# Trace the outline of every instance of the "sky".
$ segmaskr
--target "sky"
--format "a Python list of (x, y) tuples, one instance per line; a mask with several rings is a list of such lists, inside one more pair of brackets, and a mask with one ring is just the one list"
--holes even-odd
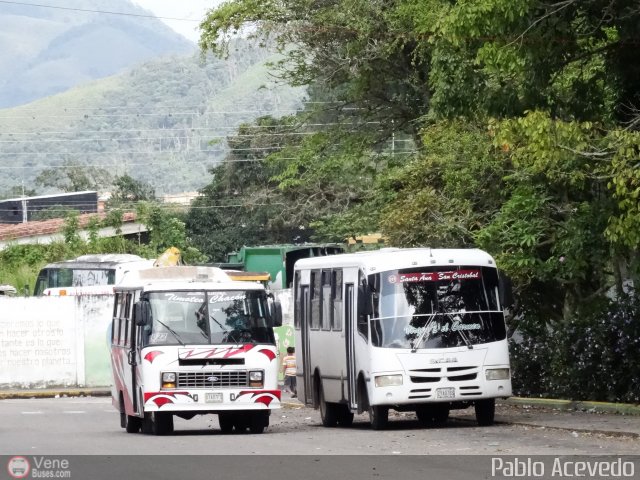
[(132, 0), (132, 2), (150, 11), (160, 17), (169, 17), (183, 19), (189, 19), (193, 21), (167, 20), (165, 19), (161, 20), (173, 29), (193, 42), (197, 42), (199, 38), (198, 27), (206, 12), (222, 1), (220, 0)]

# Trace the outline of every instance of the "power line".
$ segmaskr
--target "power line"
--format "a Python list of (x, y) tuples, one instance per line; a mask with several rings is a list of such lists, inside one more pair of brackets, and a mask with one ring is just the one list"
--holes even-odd
[(193, 19), (169, 17), (151, 15), (109, 11), (86, 9), (67, 7), (30, 3), (4, 0), (0, 0), (0, 3), (45, 8), (91, 13), (109, 14), (111, 15), (126, 16), (148, 18), (168, 20), (180, 21), (197, 22), (199, 23), (203, 20), (197, 19)]
[[(124, 167), (158, 165), (167, 165), (167, 160), (158, 161), (140, 162), (134, 162), (120, 159), (119, 161), (110, 163), (89, 164), (75, 165), (48, 165), (36, 166), (32, 165), (28, 166), (0, 166), (0, 170), (23, 170), (40, 168), (41, 170), (56, 169), (89, 168), (101, 168)], [(257, 158), (255, 159), (225, 159), (217, 161), (210, 165), (214, 167), (223, 164), (246, 163), (263, 162), (267, 158)], [(198, 159), (182, 162), (189, 165), (199, 164), (212, 161), (209, 159)], [(418, 153), (417, 151), (396, 151), (393, 155), (410, 155)], [(392, 156), (391, 152), (382, 152), (380, 153), (373, 153), (369, 155), (370, 157), (383, 156)], [(278, 157), (278, 160), (300, 160), (300, 157)]]
[[(148, 108), (148, 104), (139, 104), (137, 105), (130, 105), (90, 107), (60, 107), (58, 108), (65, 111), (70, 110), (86, 111), (87, 110), (126, 110), (142, 108)], [(176, 105), (155, 105), (154, 108), (167, 108), (174, 109), (178, 108), (183, 109), (199, 109), (203, 108), (203, 104), (191, 105), (178, 104)], [(345, 104), (345, 101), (310, 101), (300, 100), (295, 102), (304, 105), (315, 104), (326, 105)], [(43, 108), (26, 106), (14, 107), (21, 111), (39, 111)], [(234, 101), (233, 104), (237, 106), (244, 104)], [(249, 102), (243, 105), (253, 105), (253, 102)], [(348, 108), (363, 108), (361, 107), (345, 107)], [(270, 101), (274, 99), (266, 99)]]
[[(213, 111), (197, 112), (192, 111), (180, 112), (156, 113), (139, 113), (111, 114), (86, 114), (81, 117), (85, 119), (94, 118), (110, 118), (155, 117), (182, 117), (186, 116), (195, 117), (203, 117), (217, 115), (242, 115), (272, 113), (299, 113), (305, 111), (302, 109), (287, 109), (263, 110), (258, 110)], [(79, 117), (75, 115), (7, 115), (0, 116), (0, 120), (19, 120), (30, 119), (32, 120), (50, 118), (55, 119), (74, 119)]]
[[(74, 139), (46, 139), (24, 140), (0, 140), (0, 144), (4, 143), (11, 144), (22, 144), (67, 142), (71, 143), (82, 142), (99, 142), (103, 141), (107, 142), (114, 141), (121, 142), (155, 140), (153, 141), (162, 140), (166, 141), (180, 139), (227, 139), (229, 135), (198, 135), (186, 136), (168, 136), (146, 137), (121, 137)], [(260, 135), (266, 137), (295, 136), (313, 135), (317, 133), (322, 133), (322, 131), (316, 131), (312, 132), (300, 132), (278, 133), (266, 133)], [(233, 138), (252, 138), (256, 135), (242, 134), (240, 135), (232, 135)]]
[[(221, 130), (229, 130), (238, 131), (239, 125), (233, 126), (197, 127), (165, 128), (160, 127), (151, 129), (129, 129), (107, 130), (79, 130), (57, 131), (21, 132), (0, 132), (0, 137), (4, 136), (23, 135), (39, 135), (48, 134), (63, 135), (70, 134), (74, 135), (92, 133), (121, 133), (144, 132), (173, 131), (185, 131), (210, 130), (214, 131)], [(302, 128), (334, 126), (359, 126), (380, 124), (380, 121), (368, 121), (366, 122), (338, 122), (302, 124), (298, 127)], [(260, 129), (287, 128), (287, 126), (273, 125), (248, 125), (251, 130)]]
[[(147, 151), (117, 151), (89, 152), (62, 152), (48, 151), (26, 152), (0, 152), (0, 155), (8, 156), (12, 156), (16, 155), (21, 156), (71, 156), (80, 155), (84, 156), (105, 155), (156, 155), (164, 153), (231, 153), (247, 151), (267, 151), (285, 148), (282, 146), (272, 146), (268, 147), (229, 148), (222, 147), (216, 150), (204, 149), (192, 149), (188, 148)], [(286, 148), (299, 148), (299, 145), (291, 145)], [(337, 147), (337, 144), (332, 145)]]

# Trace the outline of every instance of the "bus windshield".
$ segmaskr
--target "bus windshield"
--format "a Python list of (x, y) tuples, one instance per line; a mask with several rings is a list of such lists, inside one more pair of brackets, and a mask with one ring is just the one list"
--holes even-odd
[(50, 288), (78, 287), (85, 286), (114, 285), (115, 281), (115, 269), (111, 268), (75, 268), (71, 267), (65, 268), (61, 267), (59, 268), (45, 268), (39, 274), (34, 293), (36, 295), (42, 295), (45, 289)]
[(152, 321), (146, 328), (143, 340), (145, 345), (206, 344), (275, 343), (271, 320), (268, 313), (266, 295), (264, 291), (192, 291), (154, 292), (146, 295), (151, 307)]
[(506, 339), (504, 317), (499, 302), (497, 270), (493, 268), (473, 266), (449, 266), (433, 268), (425, 267), (414, 269), (387, 271), (370, 275), (368, 281), (372, 291), (373, 313), (371, 320), (371, 337), (373, 346), (393, 348), (445, 348), (465, 346), (471, 349), (473, 345)]

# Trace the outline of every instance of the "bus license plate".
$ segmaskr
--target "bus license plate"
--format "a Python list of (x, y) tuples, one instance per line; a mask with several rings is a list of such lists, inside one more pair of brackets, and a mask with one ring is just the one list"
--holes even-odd
[(449, 388), (440, 388), (436, 389), (436, 398), (439, 399), (450, 399), (455, 398), (455, 390), (454, 386)]
[(208, 403), (222, 403), (223, 401), (223, 394), (219, 392), (214, 392), (212, 393), (206, 393), (205, 396), (205, 402)]

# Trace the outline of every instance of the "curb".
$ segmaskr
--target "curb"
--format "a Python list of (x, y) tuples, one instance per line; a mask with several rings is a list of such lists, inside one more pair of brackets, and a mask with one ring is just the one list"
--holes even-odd
[(526, 406), (542, 408), (551, 408), (564, 411), (587, 411), (597, 413), (601, 413), (627, 415), (640, 415), (640, 405), (627, 404), (623, 403), (596, 402), (590, 401), (578, 401), (557, 399), (535, 398), (510, 397), (504, 400), (500, 400), (499, 403), (508, 405), (521, 406)]
[(103, 397), (111, 395), (111, 391), (103, 389), (59, 389), (57, 390), (27, 390), (21, 391), (17, 390), (5, 391), (0, 391), (0, 400), (7, 399), (21, 399), (44, 398), (71, 397)]

